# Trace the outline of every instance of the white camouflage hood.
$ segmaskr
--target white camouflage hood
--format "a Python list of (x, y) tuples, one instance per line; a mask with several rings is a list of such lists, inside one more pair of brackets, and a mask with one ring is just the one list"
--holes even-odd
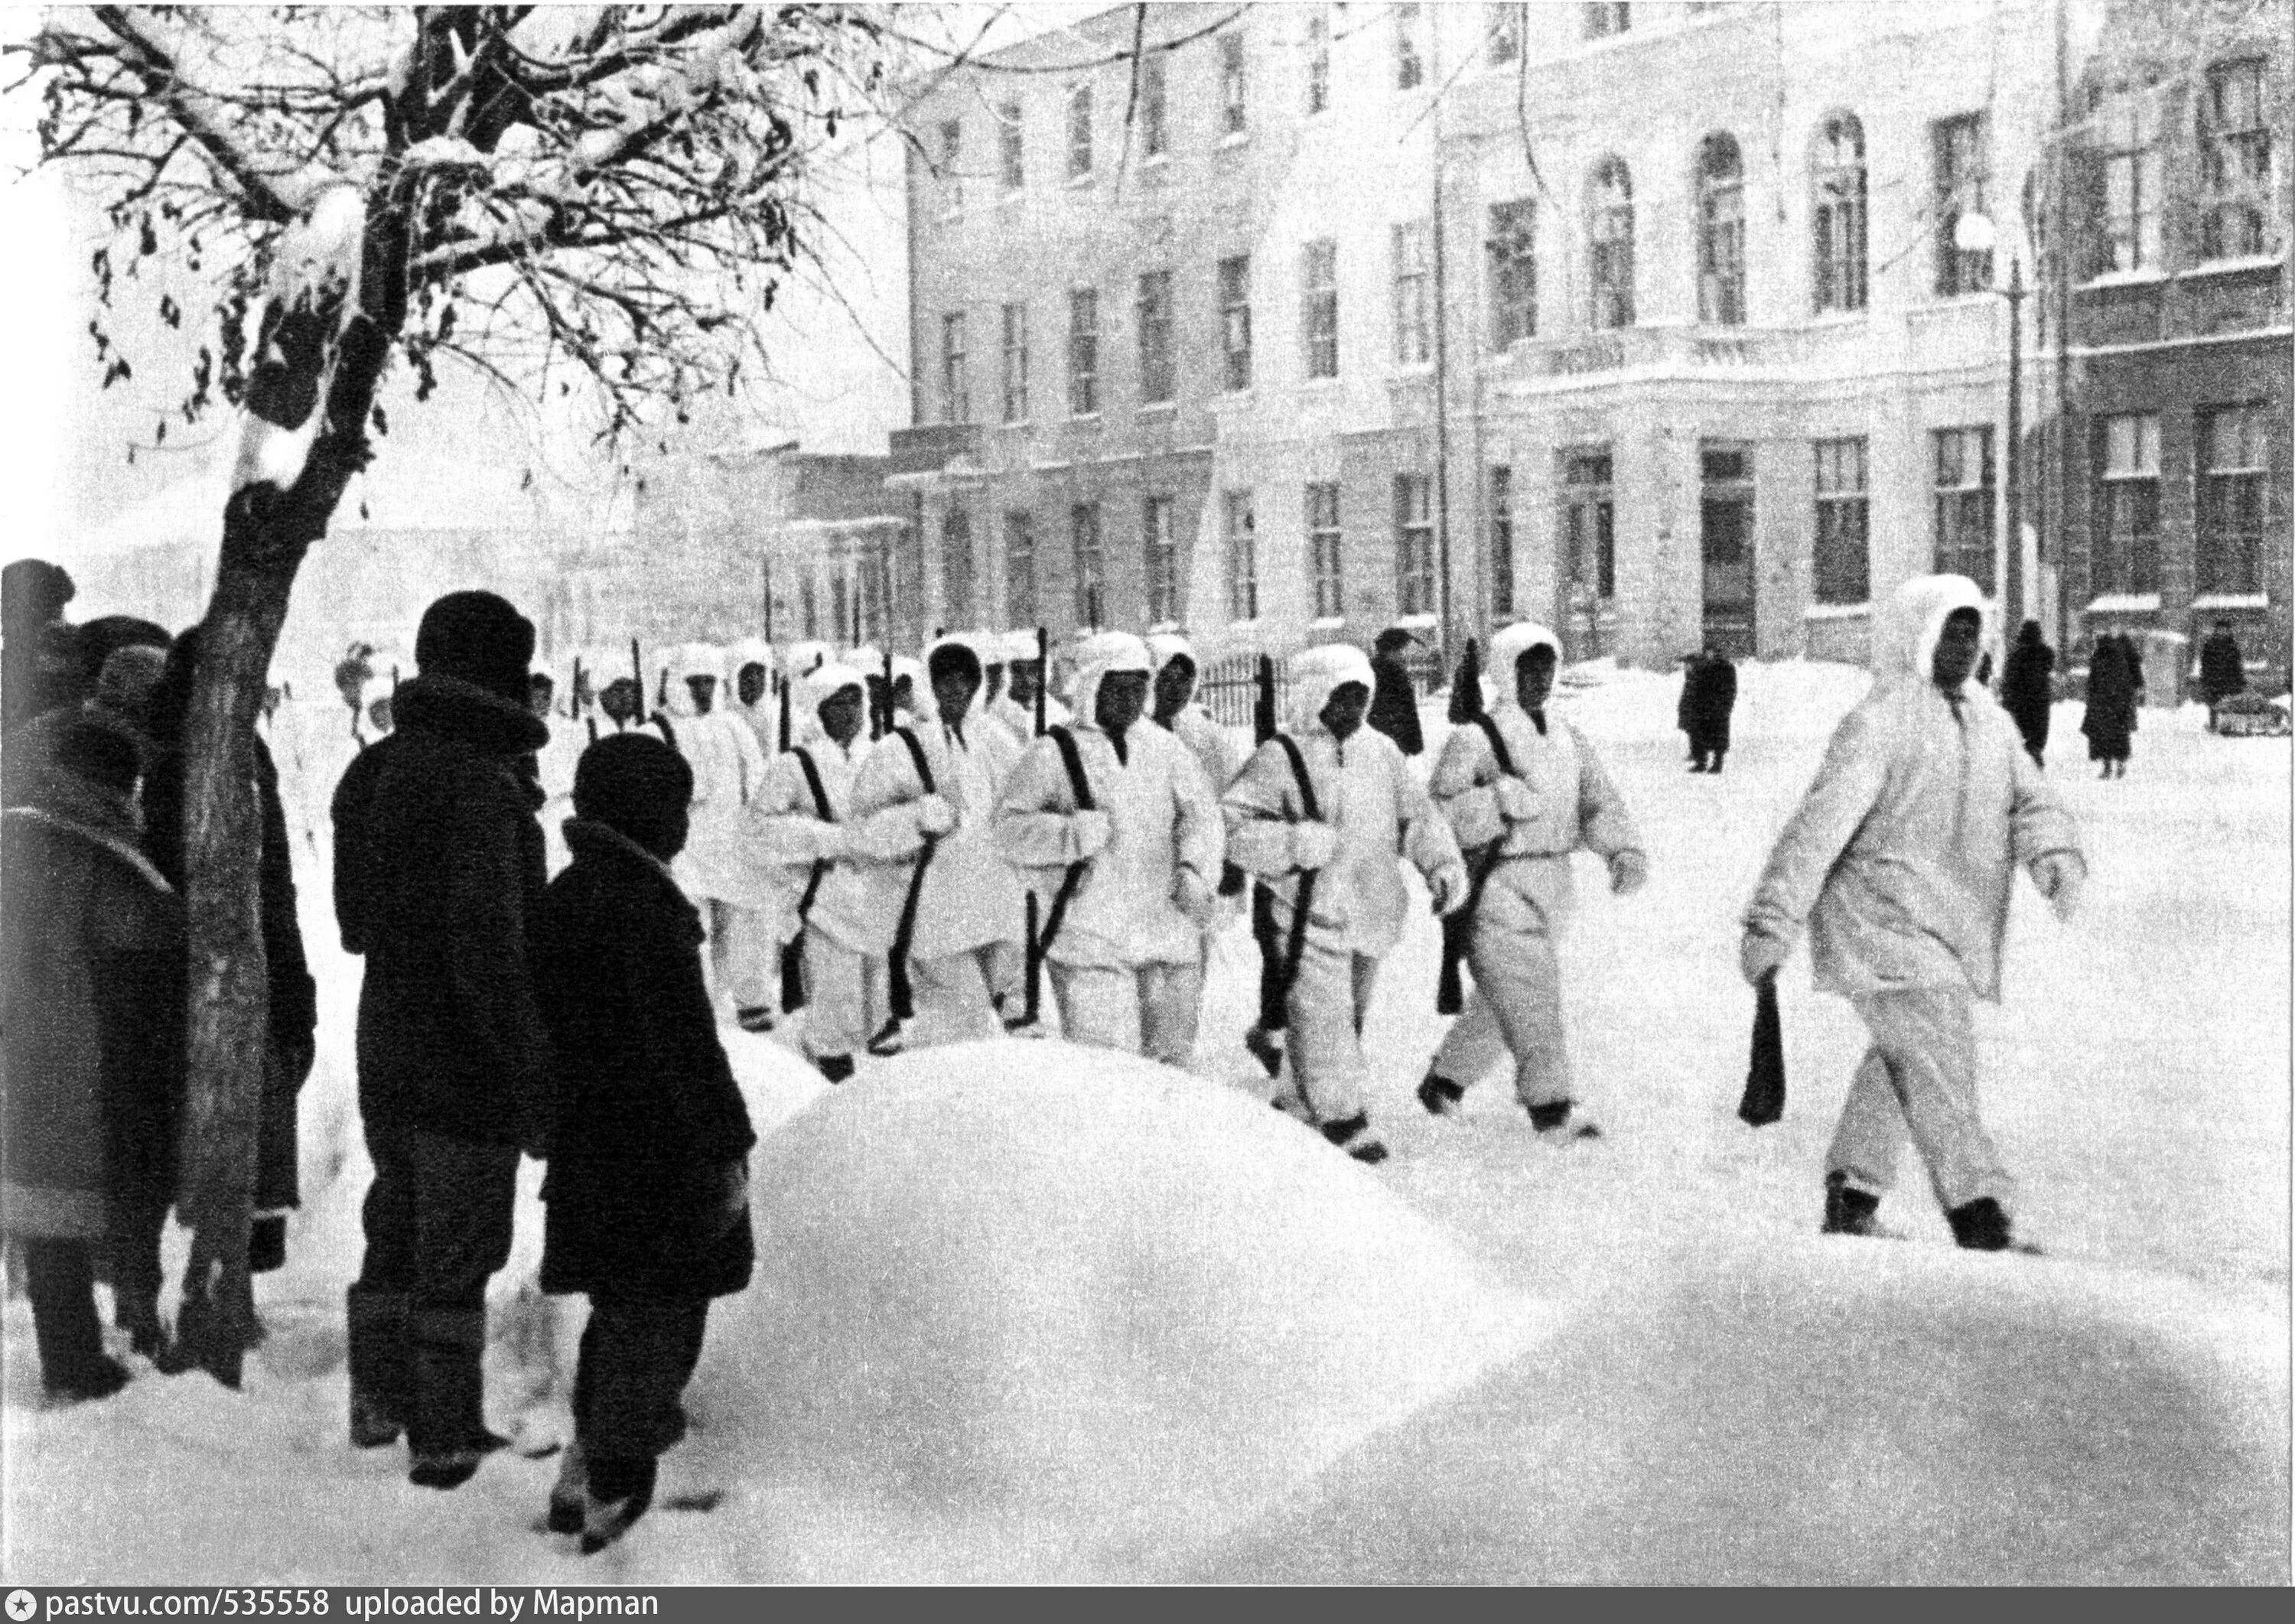
[[(848, 689), (860, 692), (865, 703), (868, 690), (864, 673), (857, 668), (831, 661), (824, 663), (799, 681), (792, 697), (791, 726), (794, 744), (808, 745), (827, 738), (820, 715), (820, 707), (837, 694)], [(865, 724), (861, 737), (867, 737)]]
[(1508, 625), (1492, 635), (1482, 678), (1484, 706), (1491, 711), (1518, 705), (1515, 669), (1521, 657), (1534, 648), (1546, 647), (1553, 651), (1558, 668), (1563, 652), (1558, 638), (1548, 627), (1524, 620)]
[(1984, 622), (1979, 639), (1989, 646), (1993, 631), (1992, 617), (1981, 591), (1972, 580), (1960, 575), (1943, 574), (1917, 576), (1905, 582), (1890, 597), (1873, 631), (1871, 657), (1876, 686), (1910, 681), (1923, 683), (1932, 681), (1932, 661), (1946, 620), (1956, 611), (1965, 608), (1976, 611)]
[(1071, 709), (1079, 725), (1097, 727), (1096, 710), (1098, 687), (1107, 675), (1120, 672), (1152, 673), (1153, 664), (1148, 644), (1135, 635), (1119, 632), (1103, 632), (1086, 640), (1079, 650), (1079, 667), (1072, 688)]
[(1352, 644), (1331, 644), (1313, 647), (1292, 659), (1289, 729), (1302, 734), (1325, 730), (1319, 716), (1336, 688), (1356, 681), (1370, 689), (1375, 676), (1368, 655)]

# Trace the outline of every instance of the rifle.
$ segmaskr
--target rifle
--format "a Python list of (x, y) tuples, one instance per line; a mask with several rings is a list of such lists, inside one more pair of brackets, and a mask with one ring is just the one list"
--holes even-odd
[(791, 684), (785, 676), (778, 679), (780, 687), (779, 698), (778, 735), (780, 750), (785, 754), (792, 748)]
[(1036, 678), (1033, 699), (1033, 730), (1035, 736), (1041, 737), (1046, 730), (1046, 710), (1049, 673), (1047, 628), (1040, 624), (1036, 636)]
[(583, 667), (580, 657), (576, 656), (573, 662), (572, 682), (572, 692), (570, 696), (569, 715), (572, 719), (580, 720), (583, 709)]
[[(922, 885), (937, 845), (938, 836), (926, 836), (914, 867), (887, 960), (889, 1017), (886, 1024), (869, 1043), (870, 1051), (882, 1057), (899, 1053), (902, 1045), (900, 1029), (915, 1015), (910, 961)], [(896, 728), (897, 736), (905, 742), (924, 795), (936, 795), (936, 785), (927, 759), (913, 730)]]
[(1774, 971), (1759, 981), (1748, 1073), (1737, 1114), (1750, 1126), (1758, 1127), (1776, 1122), (1783, 1114), (1786, 1088), (1781, 1024)]
[[(1456, 1015), (1464, 1008), (1460, 967), (1471, 948), (1474, 921), (1485, 886), (1499, 861), (1504, 844), (1504, 829), (1471, 855), (1468, 894), (1463, 904), (1442, 920), (1442, 947), (1435, 1008), (1438, 1015)], [(1480, 681), (1478, 646), (1470, 638), (1454, 681), (1450, 715), (1458, 724), (1474, 723), (1483, 730), (1500, 774), (1515, 776), (1515, 767), (1500, 731), (1483, 706)]]
[[(803, 949), (811, 910), (831, 861), (823, 858), (812, 863), (805, 888), (797, 905), (796, 931), (781, 950), (780, 967), (782, 1011), (786, 1016), (804, 1008), (808, 1000), (803, 971)], [(822, 780), (809, 752), (800, 749), (794, 751), (813, 801), (817, 816), (823, 823), (834, 823)], [(786, 725), (787, 713), (785, 704), (782, 720)]]
[[(1040, 1020), (1041, 966), (1048, 941), (1039, 939), (1039, 900), (1032, 889), (1025, 897), (1024, 957), (1024, 1012), (1019, 1027), (1032, 1027)], [(1046, 732), (1046, 686), (1048, 640), (1047, 628), (1040, 624), (1036, 632), (1037, 676), (1033, 698), (1033, 737), (1041, 739)], [(1056, 929), (1061, 908), (1056, 904), (1051, 929)], [(1074, 751), (1072, 742), (1064, 747), (1064, 757)], [(1063, 899), (1069, 888), (1064, 881)]]
[[(1252, 884), (1252, 936), (1261, 956), (1258, 1020), (1246, 1045), (1271, 1076), (1279, 1074), (1282, 1062), (1281, 1048), (1264, 1037), (1254, 1043), (1253, 1036), (1283, 1030), (1288, 1022), (1285, 1010), (1288, 989), (1284, 975), (1282, 951), (1274, 913), (1274, 896), (1271, 887), (1263, 881)], [(1262, 654), (1258, 660), (1254, 711), (1254, 746), (1262, 747), (1277, 732), (1272, 657)], [(1237, 866), (1234, 882), (1238, 890), (1244, 881), (1243, 871)], [(1226, 894), (1229, 879), (1223, 869), (1221, 889)]]

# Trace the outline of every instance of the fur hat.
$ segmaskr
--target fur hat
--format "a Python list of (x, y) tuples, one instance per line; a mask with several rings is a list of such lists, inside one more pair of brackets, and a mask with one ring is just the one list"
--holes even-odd
[(537, 642), (535, 626), (504, 599), (488, 591), (466, 591), (447, 594), (434, 601), (424, 612), (418, 630), (414, 653), (421, 674), (453, 676), (523, 707), (528, 703), (527, 670)]
[(628, 732), (604, 735), (584, 750), (576, 766), (573, 798), (576, 815), (608, 826), (656, 854), (674, 854), (692, 795), (693, 771), (677, 751), (649, 733)]

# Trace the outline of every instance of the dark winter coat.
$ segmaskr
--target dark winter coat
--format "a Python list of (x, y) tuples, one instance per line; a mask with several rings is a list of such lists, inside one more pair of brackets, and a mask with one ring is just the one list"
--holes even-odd
[(2045, 749), (2050, 730), (2056, 651), (2044, 642), (2019, 642), (2011, 649), (2005, 662), (1999, 692), (2000, 703), (2015, 722), (2030, 753), (2037, 755)]
[(174, 890), (142, 853), (132, 804), (125, 797), (51, 766), (26, 788), (27, 801), (0, 819), (0, 1115), (4, 1115), (5, 1142), (0, 1152), (0, 1225), (10, 1236), (93, 1239), (106, 1234), (115, 1207), (166, 1205), (173, 1199), (175, 1029), (150, 991), (184, 983), (184, 910)]
[(2136, 728), (2139, 673), (2131, 663), (2129, 648), (2119, 638), (2109, 634), (2098, 639), (2091, 657), (2087, 696), (2081, 731), (2088, 739), (2090, 760), (2116, 761), (2127, 759), (2130, 753), (2130, 736)]
[(538, 918), (537, 962), (541, 1004), (555, 1050), (556, 1119), (543, 1197), (547, 1206), (542, 1283), (545, 1292), (696, 1297), (739, 1291), (750, 1277), (754, 1247), (747, 1212), (728, 1212), (723, 1196), (729, 1175), (756, 1141), (721, 1042), (699, 955), (704, 938), (698, 914), (663, 863), (608, 825), (576, 818), (564, 826), (572, 862), (548, 887)]
[(2211, 634), (2202, 641), (2200, 657), (2200, 687), (2203, 701), (2212, 707), (2224, 698), (2244, 691), (2247, 687), (2242, 654), (2234, 635), (2228, 631)]
[(1730, 725), (1737, 688), (1737, 674), (1735, 664), (1721, 655), (1707, 655), (1692, 665), (1685, 675), (1682, 713), (1694, 747), (1726, 750), (1730, 743)]
[(1424, 743), (1415, 686), (1409, 670), (1397, 657), (1381, 654), (1371, 660), (1375, 685), (1367, 717), (1368, 725), (1393, 740), (1407, 756), (1416, 756), (1424, 751)]
[(519, 776), (518, 761), (546, 739), (546, 726), (527, 708), (455, 677), (426, 674), (402, 684), (396, 699), (396, 730), (355, 758), (334, 796), (335, 908), (346, 951), (365, 957), (356, 1043), (361, 1113), (368, 1124), (419, 1130), (471, 1143), (539, 1146), (546, 1136), (550, 1094), (547, 1045), (534, 993), (528, 936), (544, 886), (544, 846), (535, 791)]
[[(266, 959), (271, 1064), (266, 1065), (259, 1116), (255, 1207), (257, 1211), (298, 1205), (298, 1096), (308, 1075), (317, 1024), (316, 992), (302, 938), (289, 836), (275, 766), (267, 747), (259, 736), (253, 740), (255, 779), (262, 831), (258, 873), (260, 918)], [(141, 788), (146, 854), (179, 893), (185, 893), (184, 831), (184, 762), (181, 750), (161, 744)], [(176, 991), (176, 1054), (184, 1053), (180, 982)]]

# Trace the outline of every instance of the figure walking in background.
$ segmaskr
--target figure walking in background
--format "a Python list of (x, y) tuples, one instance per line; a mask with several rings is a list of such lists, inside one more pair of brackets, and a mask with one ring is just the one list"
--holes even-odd
[(1750, 984), (1775, 976), (1807, 922), (1817, 990), (1846, 996), (1871, 1034), (1826, 1158), (1824, 1233), (1871, 1236), (1908, 1131), (1960, 1246), (1997, 1251), (2012, 1245), (2013, 1182), (1979, 1116), (1975, 1000), (1997, 1001), (2014, 870), (2022, 866), (2062, 918), (2072, 914), (2087, 872), (2072, 820), (1990, 695), (1970, 681), (1983, 638), (1981, 591), (1963, 575), (1915, 577), (1898, 591), (1874, 635), (1875, 684), (1837, 728), (1814, 781), (1777, 838), (1744, 917), (1739, 965)]
[(1692, 663), (1684, 677), (1684, 705), (1693, 772), (1720, 773), (1731, 740), (1731, 723), (1737, 690), (1737, 673), (1734, 663), (1717, 649), (1708, 646)]
[(2055, 651), (2045, 642), (2038, 621), (2027, 619), (2021, 626), (2015, 644), (2005, 659), (1999, 692), (2001, 705), (2015, 723), (2034, 764), (2042, 766), (2050, 730), (2054, 687)]
[(2199, 684), (2201, 698), (2209, 708), (2212, 722), (2214, 711), (2224, 700), (2245, 691), (2247, 687), (2243, 655), (2229, 620), (2218, 619), (2201, 647), (2199, 661)]
[(1420, 755), (1425, 748), (1416, 684), (1401, 657), (1402, 649), (1417, 645), (1419, 640), (1402, 627), (1390, 627), (1381, 632), (1375, 641), (1371, 666), (1374, 675), (1368, 725), (1393, 741), (1406, 757)]
[(2123, 778), (2132, 752), (2132, 734), (2137, 725), (2136, 707), (2141, 673), (2134, 663), (2132, 646), (2122, 637), (2108, 632), (2097, 636), (2091, 657), (2081, 732), (2087, 738), (2089, 758), (2101, 763), (2100, 779)]

